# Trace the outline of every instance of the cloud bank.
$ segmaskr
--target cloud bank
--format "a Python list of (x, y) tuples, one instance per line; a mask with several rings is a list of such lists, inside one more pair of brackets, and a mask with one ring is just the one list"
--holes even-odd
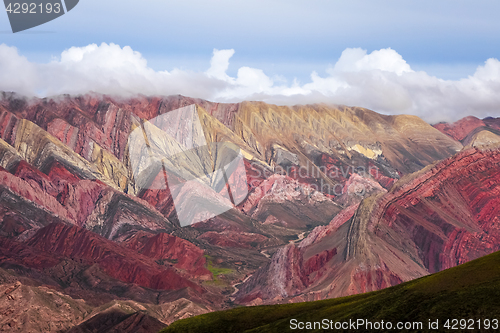
[(316, 72), (311, 73), (310, 82), (302, 84), (295, 80), (289, 83), (282, 79), (269, 77), (260, 68), (240, 67), (235, 78), (226, 73), (235, 50), (214, 50), (206, 72), (196, 72), (176, 69), (169, 71), (156, 71), (147, 66), (147, 60), (138, 52), (129, 47), (103, 43), (99, 46), (94, 44), (83, 47), (73, 47), (63, 52), (58, 59), (48, 63), (35, 63), (20, 55), (17, 48), (0, 44), (0, 91), (11, 91), (30, 96), (51, 96), (65, 93), (78, 94), (90, 92), (127, 96), (138, 94), (153, 95), (166, 95), (179, 94), (221, 102), (232, 102), (246, 100), (257, 100), (279, 104), (298, 104), (323, 102), (364, 107), (387, 114), (415, 114), (430, 122), (456, 120), (469, 115), (480, 117), (500, 115), (500, 60), (489, 58), (469, 77), (454, 81), (437, 78), (422, 71), (414, 71), (401, 55), (389, 48), (371, 52), (358, 48), (349, 48), (344, 50), (334, 65), (326, 69), (327, 75), (322, 77)]

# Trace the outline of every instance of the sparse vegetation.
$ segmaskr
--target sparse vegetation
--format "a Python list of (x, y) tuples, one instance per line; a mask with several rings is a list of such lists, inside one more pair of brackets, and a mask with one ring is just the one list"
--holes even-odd
[(390, 288), (375, 292), (334, 299), (312, 302), (291, 304), (235, 308), (230, 310), (206, 314), (178, 321), (162, 331), (163, 333), (174, 332), (283, 332), (290, 331), (289, 324), (292, 318), (302, 321), (320, 321), (325, 318), (335, 321), (343, 321), (351, 319), (367, 319), (373, 321), (381, 320), (395, 322), (420, 321), (424, 323), (424, 332), (429, 319), (434, 320), (439, 319), (441, 323), (453, 318), (476, 319), (500, 319), (500, 251), (453, 268)]
[(205, 255), (205, 256), (207, 263), (207, 268), (213, 275), (214, 282), (217, 282), (220, 275), (227, 275), (232, 273), (233, 271), (233, 269), (226, 268), (214, 267), (213, 262), (210, 256), (209, 255)]

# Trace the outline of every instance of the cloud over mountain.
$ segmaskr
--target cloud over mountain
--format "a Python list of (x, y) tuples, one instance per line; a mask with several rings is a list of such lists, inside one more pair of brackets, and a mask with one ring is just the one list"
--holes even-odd
[(104, 43), (100, 45), (93, 44), (83, 47), (73, 47), (63, 52), (59, 58), (49, 63), (32, 63), (14, 47), (0, 44), (0, 90), (17, 92), (28, 95), (46, 96), (64, 93), (78, 94), (93, 91), (101, 93), (129, 96), (135, 94), (158, 95), (180, 94), (218, 101), (261, 100), (271, 103), (288, 104), (325, 102), (366, 107), (383, 113), (394, 114), (406, 113), (415, 114), (431, 122), (455, 120), (471, 114), (480, 117), (498, 114), (500, 109), (500, 63), (498, 59), (490, 58), (471, 76), (456, 81), (439, 79), (422, 71), (414, 71), (401, 55), (389, 48), (368, 52), (359, 48), (347, 48), (334, 65), (326, 69), (326, 77), (313, 72), (308, 83), (289, 82), (266, 75), (260, 68), (239, 67), (235, 78), (226, 73), (235, 50), (214, 50), (209, 69), (203, 72), (174, 69), (170, 71), (156, 71), (149, 67), (145, 58), (130, 47)]

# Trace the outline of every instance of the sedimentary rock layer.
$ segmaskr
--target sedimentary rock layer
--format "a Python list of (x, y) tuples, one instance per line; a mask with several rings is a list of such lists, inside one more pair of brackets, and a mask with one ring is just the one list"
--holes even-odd
[[(182, 96), (118, 98), (96, 94), (30, 99), (10, 93), (0, 94), (0, 267), (37, 288), (42, 284), (64, 295), (58, 298), (84, 299), (91, 308), (73, 308), (66, 315), (81, 328), (112, 321), (117, 328), (145, 321), (156, 327), (155, 318), (168, 325), (169, 320), (234, 305), (232, 300), (245, 304), (286, 300), (321, 299), (382, 288), (452, 266), (495, 250), (498, 243), (498, 151), (483, 148), (498, 139), (499, 119), (465, 119), (462, 123), (431, 126), (415, 116), (385, 116), (363, 108), (327, 105), (276, 106), (258, 102), (222, 104)], [(113, 307), (107, 315), (95, 309), (113, 301), (129, 303), (128, 317)], [(185, 217), (197, 217), (200, 222), (186, 227)], [(227, 171), (237, 155), (240, 169)], [(465, 150), (454, 157), (464, 146), (484, 149)], [(137, 312), (147, 307), (147, 316)], [(24, 323), (19, 329), (32, 327)], [(66, 322), (56, 327), (67, 328)]]
[(236, 298), (240, 303), (252, 304), (290, 299), (296, 301), (329, 298), (376, 290), (446, 269), (491, 253), (500, 249), (500, 149), (469, 149), (439, 163), (428, 167), (417, 173), (403, 178), (387, 193), (383, 193), (367, 198), (359, 206), (352, 206), (339, 213), (328, 226), (317, 227), (307, 238), (297, 245), (289, 245), (276, 251), (268, 265), (257, 272), (240, 287)]

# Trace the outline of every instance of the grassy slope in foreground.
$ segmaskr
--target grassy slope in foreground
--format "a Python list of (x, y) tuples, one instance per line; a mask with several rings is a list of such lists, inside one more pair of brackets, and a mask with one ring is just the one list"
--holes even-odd
[(320, 321), (325, 318), (335, 321), (345, 321), (351, 319), (367, 319), (373, 321), (390, 321), (394, 324), (398, 322), (419, 321), (423, 322), (425, 330), (429, 319), (434, 320), (439, 319), (441, 330), (446, 319), (500, 319), (500, 251), (453, 268), (393, 287), (374, 292), (346, 297), (313, 302), (249, 307), (242, 307), (230, 310), (205, 314), (175, 322), (161, 332), (204, 332), (290, 332), (290, 319), (306, 322)]

